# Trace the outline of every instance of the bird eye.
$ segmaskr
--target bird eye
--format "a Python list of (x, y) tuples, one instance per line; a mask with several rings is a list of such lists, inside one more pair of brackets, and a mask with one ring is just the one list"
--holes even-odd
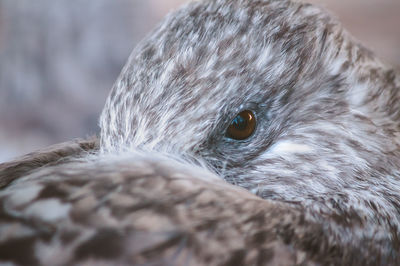
[(246, 139), (251, 136), (255, 129), (256, 125), (256, 120), (254, 115), (251, 111), (247, 110), (243, 110), (245, 111), (240, 112), (232, 121), (228, 128), (226, 133), (228, 137), (237, 140), (242, 140)]

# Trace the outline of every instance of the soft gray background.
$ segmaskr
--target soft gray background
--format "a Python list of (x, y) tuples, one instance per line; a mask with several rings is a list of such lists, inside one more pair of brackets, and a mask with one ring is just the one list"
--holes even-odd
[[(167, 12), (185, 2), (187, 0), (0, 0), (0, 162), (50, 144), (98, 133), (97, 119), (109, 90), (119, 73), (133, 47)], [(326, 7), (339, 17), (351, 32), (393, 65), (400, 65), (400, 0), (310, 0)]]

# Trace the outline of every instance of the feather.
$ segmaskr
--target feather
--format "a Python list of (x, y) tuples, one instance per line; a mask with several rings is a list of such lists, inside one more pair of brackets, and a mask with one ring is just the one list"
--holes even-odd
[[(192, 2), (172, 13), (135, 49), (110, 93), (100, 118), (100, 139), (78, 140), (58, 145), (0, 165), (0, 262), (27, 265), (357, 265), (400, 265), (400, 75), (352, 37), (336, 20), (320, 8), (297, 1), (206, 0)], [(249, 111), (256, 122), (246, 136), (235, 139), (225, 132), (233, 120), (244, 111)]]

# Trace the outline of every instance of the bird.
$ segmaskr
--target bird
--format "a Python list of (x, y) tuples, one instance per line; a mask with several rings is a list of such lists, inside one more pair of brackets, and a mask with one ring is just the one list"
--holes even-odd
[(99, 120), (101, 131), (99, 137), (63, 143), (0, 165), (0, 262), (27, 265), (299, 265), (399, 265), (400, 259), (400, 76), (393, 67), (382, 61), (347, 32), (335, 18), (319, 7), (304, 2), (288, 0), (205, 0), (192, 2), (171, 13), (135, 48), (108, 96)]

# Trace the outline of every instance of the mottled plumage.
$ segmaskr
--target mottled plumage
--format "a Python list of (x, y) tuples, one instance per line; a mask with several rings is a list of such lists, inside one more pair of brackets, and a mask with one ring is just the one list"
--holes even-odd
[[(101, 132), (99, 148), (95, 140), (63, 145), (61, 154), (52, 149), (0, 166), (0, 260), (29, 264), (58, 265), (107, 263), (165, 265), (291, 265), (295, 264), (376, 265), (400, 265), (400, 76), (355, 40), (327, 13), (312, 5), (292, 1), (206, 0), (191, 3), (169, 15), (134, 51), (111, 92), (100, 119)], [(257, 128), (250, 138), (238, 141), (228, 138), (225, 132), (233, 118), (242, 110), (251, 110), (257, 118)]]

